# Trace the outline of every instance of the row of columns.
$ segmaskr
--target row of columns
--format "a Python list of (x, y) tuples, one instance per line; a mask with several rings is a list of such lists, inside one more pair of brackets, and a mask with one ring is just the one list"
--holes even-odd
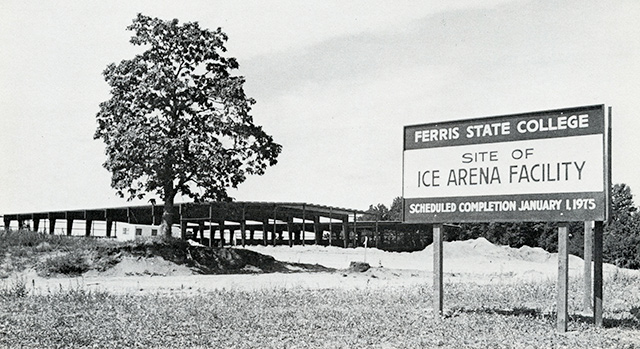
[[(294, 225), (293, 219), (288, 220), (285, 225), (269, 223), (269, 219), (265, 219), (262, 223), (262, 245), (275, 244), (283, 239), (283, 231), (287, 230), (289, 245), (300, 244), (304, 245), (306, 241), (302, 232), (309, 231), (304, 225), (301, 229), (298, 222)], [(336, 239), (336, 232), (340, 235), (337, 240), (343, 241), (343, 247), (348, 247), (350, 242), (355, 246), (361, 237), (362, 231), (358, 231), (354, 225), (355, 233), (351, 234), (349, 221), (345, 220), (337, 223), (329, 223), (329, 243), (333, 244)], [(200, 238), (204, 241), (204, 232), (208, 229), (212, 230), (214, 234), (209, 234), (211, 246), (217, 230), (220, 237), (219, 241), (224, 245), (225, 243), (224, 230), (229, 230), (229, 243), (232, 245), (237, 225), (226, 226), (224, 221), (216, 222), (217, 229), (212, 225), (208, 228), (204, 221), (200, 221), (195, 231), (199, 232)], [(47, 220), (49, 223), (48, 230), (50, 234), (54, 234), (57, 220), (62, 219), (66, 221), (66, 235), (72, 235), (73, 225), (78, 219), (70, 218), (46, 219), (18, 219), (18, 228), (22, 228), (27, 220), (32, 222), (34, 231), (39, 231), (41, 220)], [(325, 230), (319, 217), (314, 217), (313, 222), (309, 222), (309, 226), (313, 227), (314, 243), (318, 245), (322, 243)], [(248, 229), (250, 243), (255, 243), (254, 235), (257, 228), (246, 228), (246, 223), (240, 221), (241, 241), (243, 246), (247, 244), (246, 232)], [(106, 218), (106, 237), (112, 237), (114, 219)], [(94, 219), (85, 219), (85, 236), (91, 236)], [(187, 221), (182, 221), (182, 237), (186, 237)], [(8, 228), (11, 223), (10, 219), (4, 218), (4, 225)], [(376, 226), (375, 237), (377, 242), (380, 237)], [(340, 225), (340, 229), (333, 229), (336, 224)], [(272, 236), (267, 236), (270, 231)]]
[[(262, 221), (262, 244), (265, 245), (271, 244), (275, 246), (277, 242), (283, 240), (283, 234), (286, 229), (288, 236), (288, 244), (292, 247), (295, 243), (304, 245), (306, 243), (303, 233), (307, 231), (304, 221), (301, 228), (296, 228), (292, 219), (287, 220), (284, 227), (275, 223), (269, 223), (268, 218)], [(209, 230), (209, 245), (212, 246), (216, 235), (219, 234), (219, 241), (222, 246), (226, 243), (224, 235), (225, 231), (229, 231), (229, 243), (233, 244), (233, 238), (235, 240), (236, 224), (232, 227), (225, 225), (225, 221), (219, 221), (215, 223), (209, 222), (208, 227), (205, 221), (199, 221), (197, 227), (193, 227), (194, 235), (199, 236), (200, 240), (205, 240), (204, 231)], [(257, 229), (253, 228), (247, 229), (246, 225), (246, 221), (241, 221), (239, 225), (241, 243), (243, 246), (247, 244), (247, 239), (246, 232), (249, 231), (249, 238), (251, 243), (255, 242), (254, 235)], [(323, 239), (324, 230), (320, 222), (319, 217), (314, 217), (313, 223), (309, 223), (313, 226), (314, 240), (315, 244), (321, 244)], [(341, 227), (340, 234), (345, 248), (349, 246), (350, 236), (349, 222), (345, 220), (340, 223)], [(186, 240), (189, 220), (182, 220), (181, 225), (181, 237)], [(329, 223), (329, 228), (330, 236), (329, 241), (332, 242), (333, 236), (333, 223)], [(361, 232), (356, 231), (353, 235), (354, 242), (359, 239)]]
[[(66, 235), (72, 235), (73, 224), (75, 220), (74, 218), (65, 218), (66, 222)], [(85, 236), (91, 236), (92, 227), (94, 219), (85, 219)], [(49, 223), (49, 234), (54, 234), (57, 220), (59, 220), (55, 218), (45, 218)], [(106, 237), (111, 237), (111, 234), (114, 220), (107, 217), (106, 222)], [(41, 219), (37, 218), (34, 218), (29, 220), (31, 220), (33, 224), (33, 230), (38, 231), (40, 227), (40, 223)], [(22, 228), (27, 220), (22, 219), (18, 219), (18, 229)], [(11, 223), (10, 219), (5, 218), (4, 223), (5, 229), (8, 229)]]
[[(294, 228), (294, 224), (293, 219), (289, 219), (284, 228), (278, 228), (277, 224), (270, 224), (268, 219), (265, 219), (262, 224), (263, 237), (262, 242), (264, 245), (271, 244), (276, 245), (278, 240), (283, 240), (283, 230), (288, 231), (288, 240), (290, 247), (297, 243), (303, 245), (306, 243), (301, 231), (307, 231), (306, 227), (301, 228)], [(341, 229), (338, 233), (341, 235), (344, 247), (348, 247), (351, 237), (354, 243), (360, 239), (361, 232), (357, 231), (353, 234), (350, 234), (349, 222), (345, 220), (340, 223)], [(226, 227), (224, 220), (217, 223), (218, 228), (214, 230), (213, 225), (208, 228), (214, 233), (210, 235), (210, 242), (214, 239), (216, 230), (220, 232), (220, 240), (223, 245), (225, 244), (224, 230), (229, 230), (229, 244), (234, 238), (236, 229), (230, 227)], [(314, 238), (315, 244), (321, 244), (323, 239), (324, 230), (320, 222), (319, 217), (314, 217), (313, 223), (309, 224), (313, 226)], [(85, 219), (85, 236), (91, 236), (94, 219)], [(106, 218), (106, 237), (111, 237), (113, 228), (114, 219)], [(66, 218), (66, 235), (72, 235), (73, 225), (76, 219), (72, 218)], [(241, 242), (243, 246), (246, 244), (246, 222), (240, 222)], [(58, 219), (47, 219), (49, 223), (48, 231), (51, 235), (55, 233), (56, 224)], [(201, 221), (198, 225), (197, 231), (200, 232), (200, 236), (203, 240), (206, 228), (205, 223)], [(33, 218), (31, 220), (33, 224), (33, 230), (38, 231), (40, 227), (40, 223), (41, 219)], [(333, 227), (335, 223), (330, 223), (329, 231), (330, 233), (329, 242), (333, 242), (334, 234)], [(186, 237), (187, 221), (182, 221), (182, 238)], [(27, 219), (18, 219), (18, 228), (23, 227)], [(256, 229), (249, 229), (251, 243), (255, 241), (253, 237)], [(4, 218), (4, 224), (7, 228), (10, 226), (11, 220)], [(270, 231), (271, 237), (267, 238)]]

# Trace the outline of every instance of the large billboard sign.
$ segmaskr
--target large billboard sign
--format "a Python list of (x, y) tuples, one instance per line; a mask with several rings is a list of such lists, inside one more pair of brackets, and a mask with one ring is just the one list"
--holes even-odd
[(404, 221), (440, 223), (451, 222), (530, 221), (602, 221), (606, 218), (608, 181), (606, 156), (604, 105), (584, 107), (446, 122), (406, 126), (404, 130), (403, 174)]

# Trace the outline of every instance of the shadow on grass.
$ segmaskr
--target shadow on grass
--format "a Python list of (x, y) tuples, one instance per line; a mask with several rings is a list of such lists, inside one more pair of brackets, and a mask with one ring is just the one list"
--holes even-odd
[[(462, 308), (453, 310), (447, 317), (452, 317), (459, 313), (476, 314), (495, 314), (505, 316), (513, 316), (518, 317), (522, 316), (527, 317), (533, 317), (555, 322), (556, 317), (556, 313), (543, 312), (538, 309), (535, 309), (523, 307), (518, 307), (511, 309), (499, 309), (489, 308), (467, 309)], [(603, 318), (603, 328), (615, 328), (636, 330), (640, 330), (640, 320), (634, 317), (634, 307), (625, 318)], [(587, 316), (579, 314), (569, 314), (570, 321), (579, 323), (590, 324), (590, 325), (594, 324), (594, 320), (593, 316)]]

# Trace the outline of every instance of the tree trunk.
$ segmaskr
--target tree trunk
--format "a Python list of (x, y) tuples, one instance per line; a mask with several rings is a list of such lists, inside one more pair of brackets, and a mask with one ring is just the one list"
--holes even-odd
[(173, 188), (165, 188), (165, 197), (162, 217), (160, 229), (160, 234), (164, 240), (169, 240), (172, 236), (172, 230), (174, 207), (174, 201), (175, 193), (173, 192)]

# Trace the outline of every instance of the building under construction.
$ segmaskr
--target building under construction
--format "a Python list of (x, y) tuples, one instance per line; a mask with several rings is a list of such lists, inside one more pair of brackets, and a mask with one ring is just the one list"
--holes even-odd
[[(299, 245), (312, 244), (351, 247), (361, 246), (382, 247), (389, 244), (390, 236), (394, 242), (390, 245), (396, 245), (400, 242), (397, 234), (411, 234), (409, 249), (419, 249), (428, 243), (422, 237), (430, 235), (431, 224), (408, 224), (376, 220), (364, 221), (360, 218), (368, 212), (352, 209), (305, 203), (273, 202), (205, 202), (201, 203), (175, 203), (173, 218), (176, 228), (173, 234), (184, 239), (191, 239), (207, 246), (243, 245)], [(4, 229), (17, 228), (27, 228), (52, 234), (80, 235), (111, 238), (116, 237), (115, 226), (119, 223), (124, 224), (132, 229), (131, 238), (157, 235), (163, 212), (163, 205), (146, 205), (125, 207), (10, 214), (3, 215)]]

